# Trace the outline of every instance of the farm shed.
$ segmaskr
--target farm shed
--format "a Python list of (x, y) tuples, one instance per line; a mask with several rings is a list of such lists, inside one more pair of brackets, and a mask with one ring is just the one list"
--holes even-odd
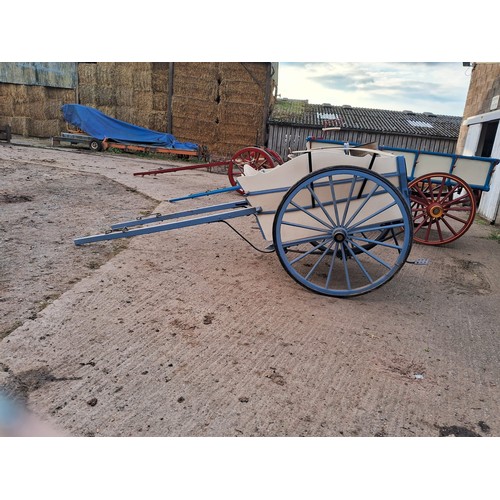
[[(329, 104), (309, 104), (307, 100), (277, 99), (269, 121), (269, 148), (276, 150), (281, 156), (286, 156), (290, 150), (304, 150), (307, 136), (312, 136), (357, 143), (377, 142), (381, 146), (386, 146), (446, 153), (454, 153), (462, 117), (439, 115), (431, 113), (417, 113), (410, 111), (395, 111), (347, 106), (336, 106)], [(325, 131), (321, 129), (329, 127), (337, 129)]]
[(63, 104), (75, 103), (93, 107), (114, 118), (157, 131), (172, 133), (180, 142), (192, 142), (207, 146), (211, 155), (225, 157), (248, 145), (266, 144), (266, 128), (276, 89), (276, 64), (265, 62), (167, 62), (19, 63), (11, 63), (0, 63), (0, 125), (10, 125), (13, 134), (38, 137), (53, 137), (66, 130), (60, 109)]
[[(457, 152), (466, 155), (475, 155), (496, 158), (500, 158), (500, 133), (499, 129), (500, 113), (500, 63), (463, 63), (471, 69), (471, 77), (464, 112), (464, 120), (460, 132), (457, 148)], [(491, 223), (499, 223), (500, 191), (500, 174), (497, 166), (490, 183), (490, 191), (482, 193), (478, 209), (478, 213)]]

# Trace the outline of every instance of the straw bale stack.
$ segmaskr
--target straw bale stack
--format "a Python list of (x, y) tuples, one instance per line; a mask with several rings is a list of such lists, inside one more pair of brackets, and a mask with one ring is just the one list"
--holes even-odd
[(169, 63), (152, 63), (151, 67), (152, 73), (152, 90), (154, 94), (159, 93), (168, 93), (169, 75)]
[(85, 85), (94, 84), (97, 80), (97, 63), (78, 63), (78, 75), (79, 85)]
[(65, 128), (60, 109), (63, 103), (74, 102), (75, 94), (73, 90), (46, 87), (33, 85), (5, 84), (0, 84), (1, 94), (0, 105), (0, 123), (10, 124), (12, 129), (13, 133), (26, 136), (31, 135), (38, 137), (48, 137), (59, 134), (60, 130)]
[(172, 108), (172, 115), (173, 133), (178, 140), (193, 142), (210, 146), (218, 141), (220, 120), (218, 106), (218, 83), (220, 79), (220, 63), (214, 62), (203, 62), (199, 63), (174, 63), (174, 74)]
[[(170, 121), (172, 125), (172, 132), (179, 141), (188, 141), (206, 145), (213, 157), (230, 157), (238, 150), (249, 145), (261, 145), (264, 140), (264, 122), (267, 115), (266, 100), (272, 95), (272, 89), (266, 89), (269, 63), (205, 62), (158, 62), (152, 63), (132, 62), (78, 63), (78, 89), (65, 89), (0, 83), (0, 122), (11, 124), (13, 133), (29, 134), (34, 133), (46, 136), (57, 135), (60, 131), (54, 132), (57, 121), (61, 130), (67, 130), (59, 108), (64, 104), (77, 102), (93, 107), (114, 118), (159, 131), (167, 131)], [(169, 81), (173, 68), (173, 82)]]

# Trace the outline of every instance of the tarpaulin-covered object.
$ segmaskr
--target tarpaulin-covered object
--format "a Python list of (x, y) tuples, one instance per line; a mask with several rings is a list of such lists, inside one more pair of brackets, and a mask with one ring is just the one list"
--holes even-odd
[(197, 150), (198, 145), (194, 143), (184, 142), (180, 142), (171, 134), (159, 132), (125, 122), (108, 116), (94, 108), (82, 105), (74, 104), (66, 104), (61, 107), (65, 121), (83, 131), (87, 134), (99, 140), (107, 139), (119, 142), (150, 145), (167, 148), (185, 150)]

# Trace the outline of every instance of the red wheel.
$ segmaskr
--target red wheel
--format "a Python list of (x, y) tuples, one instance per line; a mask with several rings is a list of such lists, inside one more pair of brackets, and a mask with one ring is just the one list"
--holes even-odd
[(281, 165), (285, 162), (284, 161), (280, 155), (275, 151), (266, 147), (264, 147), (265, 151), (272, 157), (275, 163), (275, 166), (280, 165)]
[(243, 174), (243, 168), (246, 163), (256, 170), (259, 170), (263, 168), (274, 168), (275, 163), (271, 155), (263, 149), (255, 147), (248, 147), (239, 151), (231, 158), (228, 170), (229, 181), (233, 187), (237, 184), (237, 177)]
[(412, 216), (414, 225), (414, 242), (430, 245), (439, 245), (451, 242), (463, 235), (469, 228), (473, 222), (476, 211), (476, 205), (473, 191), (463, 180), (454, 175), (442, 173), (422, 175), (409, 183)]

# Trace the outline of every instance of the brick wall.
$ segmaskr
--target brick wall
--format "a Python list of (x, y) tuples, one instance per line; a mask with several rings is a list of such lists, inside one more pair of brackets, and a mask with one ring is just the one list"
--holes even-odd
[[(476, 63), (472, 70), (471, 78), (467, 97), (464, 110), (464, 120), (470, 117), (500, 109), (500, 102), (495, 109), (490, 109), (491, 103), (493, 97), (500, 94), (500, 63)], [(467, 127), (462, 125), (457, 144), (457, 153), (462, 154), (467, 132)]]

